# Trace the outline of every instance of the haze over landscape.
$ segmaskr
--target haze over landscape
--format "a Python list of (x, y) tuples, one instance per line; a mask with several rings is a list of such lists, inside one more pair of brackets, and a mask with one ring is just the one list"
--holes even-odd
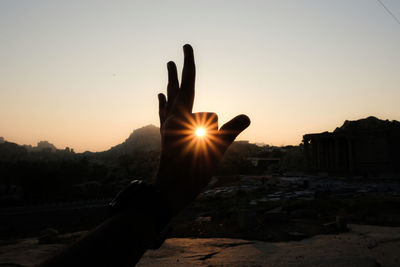
[[(47, 140), (58, 148), (71, 147), (76, 151), (103, 151), (122, 142), (135, 129), (150, 124), (158, 125), (157, 94), (166, 91), (167, 78), (166, 63), (173, 59), (181, 69), (183, 60), (182, 45), (188, 42), (194, 46), (197, 68), (195, 111), (212, 111), (218, 113), (221, 125), (239, 113), (247, 114), (253, 123), (238, 139), (277, 145), (300, 144), (302, 135), (311, 132), (332, 131), (346, 119), (353, 120), (374, 115), (381, 119), (400, 120), (400, 111), (398, 107), (400, 77), (398, 73), (400, 66), (400, 26), (382, 7), (377, 1), (323, 1), (311, 0), (307, 1), (122, 1), (115, 2), (97, 1), (56, 2), (52, 1), (0, 1), (0, 134), (5, 140), (21, 144), (35, 144), (41, 140)], [(384, 0), (385, 5), (395, 14), (400, 17), (400, 2), (393, 0)]]

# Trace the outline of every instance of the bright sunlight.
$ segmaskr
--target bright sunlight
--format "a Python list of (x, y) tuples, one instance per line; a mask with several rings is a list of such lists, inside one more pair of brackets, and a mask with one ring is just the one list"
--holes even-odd
[(195, 134), (199, 137), (203, 137), (205, 135), (206, 131), (204, 128), (200, 127), (201, 128), (197, 128), (195, 132)]

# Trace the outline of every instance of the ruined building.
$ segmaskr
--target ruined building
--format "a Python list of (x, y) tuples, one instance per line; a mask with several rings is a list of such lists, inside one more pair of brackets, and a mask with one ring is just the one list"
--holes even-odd
[(400, 174), (400, 122), (396, 121), (381, 120), (374, 117), (370, 117), (354, 121), (345, 121), (343, 125), (332, 132), (327, 132), (303, 135), (304, 151), (307, 165), (307, 169), (313, 171), (320, 171), (350, 173), (355, 173), (370, 176), (376, 176), (384, 174)]

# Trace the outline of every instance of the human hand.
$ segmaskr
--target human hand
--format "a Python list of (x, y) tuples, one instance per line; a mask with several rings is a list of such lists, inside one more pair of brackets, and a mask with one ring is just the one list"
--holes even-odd
[[(172, 61), (167, 63), (168, 71), (168, 80), (167, 93), (168, 101), (164, 94), (158, 94), (161, 140), (162, 144), (159, 170), (156, 180), (156, 184), (166, 195), (172, 212), (176, 214), (195, 198), (203, 190), (210, 180), (225, 152), (239, 134), (250, 125), (250, 119), (245, 115), (239, 115), (218, 129), (218, 116), (214, 113), (192, 113), (195, 90), (195, 65), (192, 47), (187, 44), (183, 47), (184, 53), (184, 62), (181, 85), (179, 86), (176, 64)], [(198, 136), (195, 131), (200, 127), (204, 130), (204, 136)]]

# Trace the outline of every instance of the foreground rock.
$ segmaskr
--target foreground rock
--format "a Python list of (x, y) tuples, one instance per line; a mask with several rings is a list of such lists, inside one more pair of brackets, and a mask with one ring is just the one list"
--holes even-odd
[[(357, 225), (349, 225), (350, 231), (337, 235), (321, 235), (300, 241), (282, 242), (277, 243), (223, 238), (172, 238), (167, 240), (159, 250), (148, 251), (137, 266), (272, 266), (276, 267), (293, 266), (355, 267), (360, 266), (364, 267), (373, 266), (400, 266), (400, 227), (388, 227)], [(11, 244), (3, 244), (0, 248), (0, 266), (32, 266), (66, 245), (63, 244), (47, 244), (39, 245), (36, 239), (25, 239)]]
[(147, 252), (140, 262), (138, 266), (256, 266), (261, 266), (288, 267), (295, 266), (348, 267), (389, 266), (400, 266), (400, 228), (357, 225), (350, 225), (350, 232), (337, 235), (322, 235), (296, 242), (279, 242), (275, 243), (234, 239), (216, 238), (199, 239), (179, 238), (168, 239), (160, 250)]

